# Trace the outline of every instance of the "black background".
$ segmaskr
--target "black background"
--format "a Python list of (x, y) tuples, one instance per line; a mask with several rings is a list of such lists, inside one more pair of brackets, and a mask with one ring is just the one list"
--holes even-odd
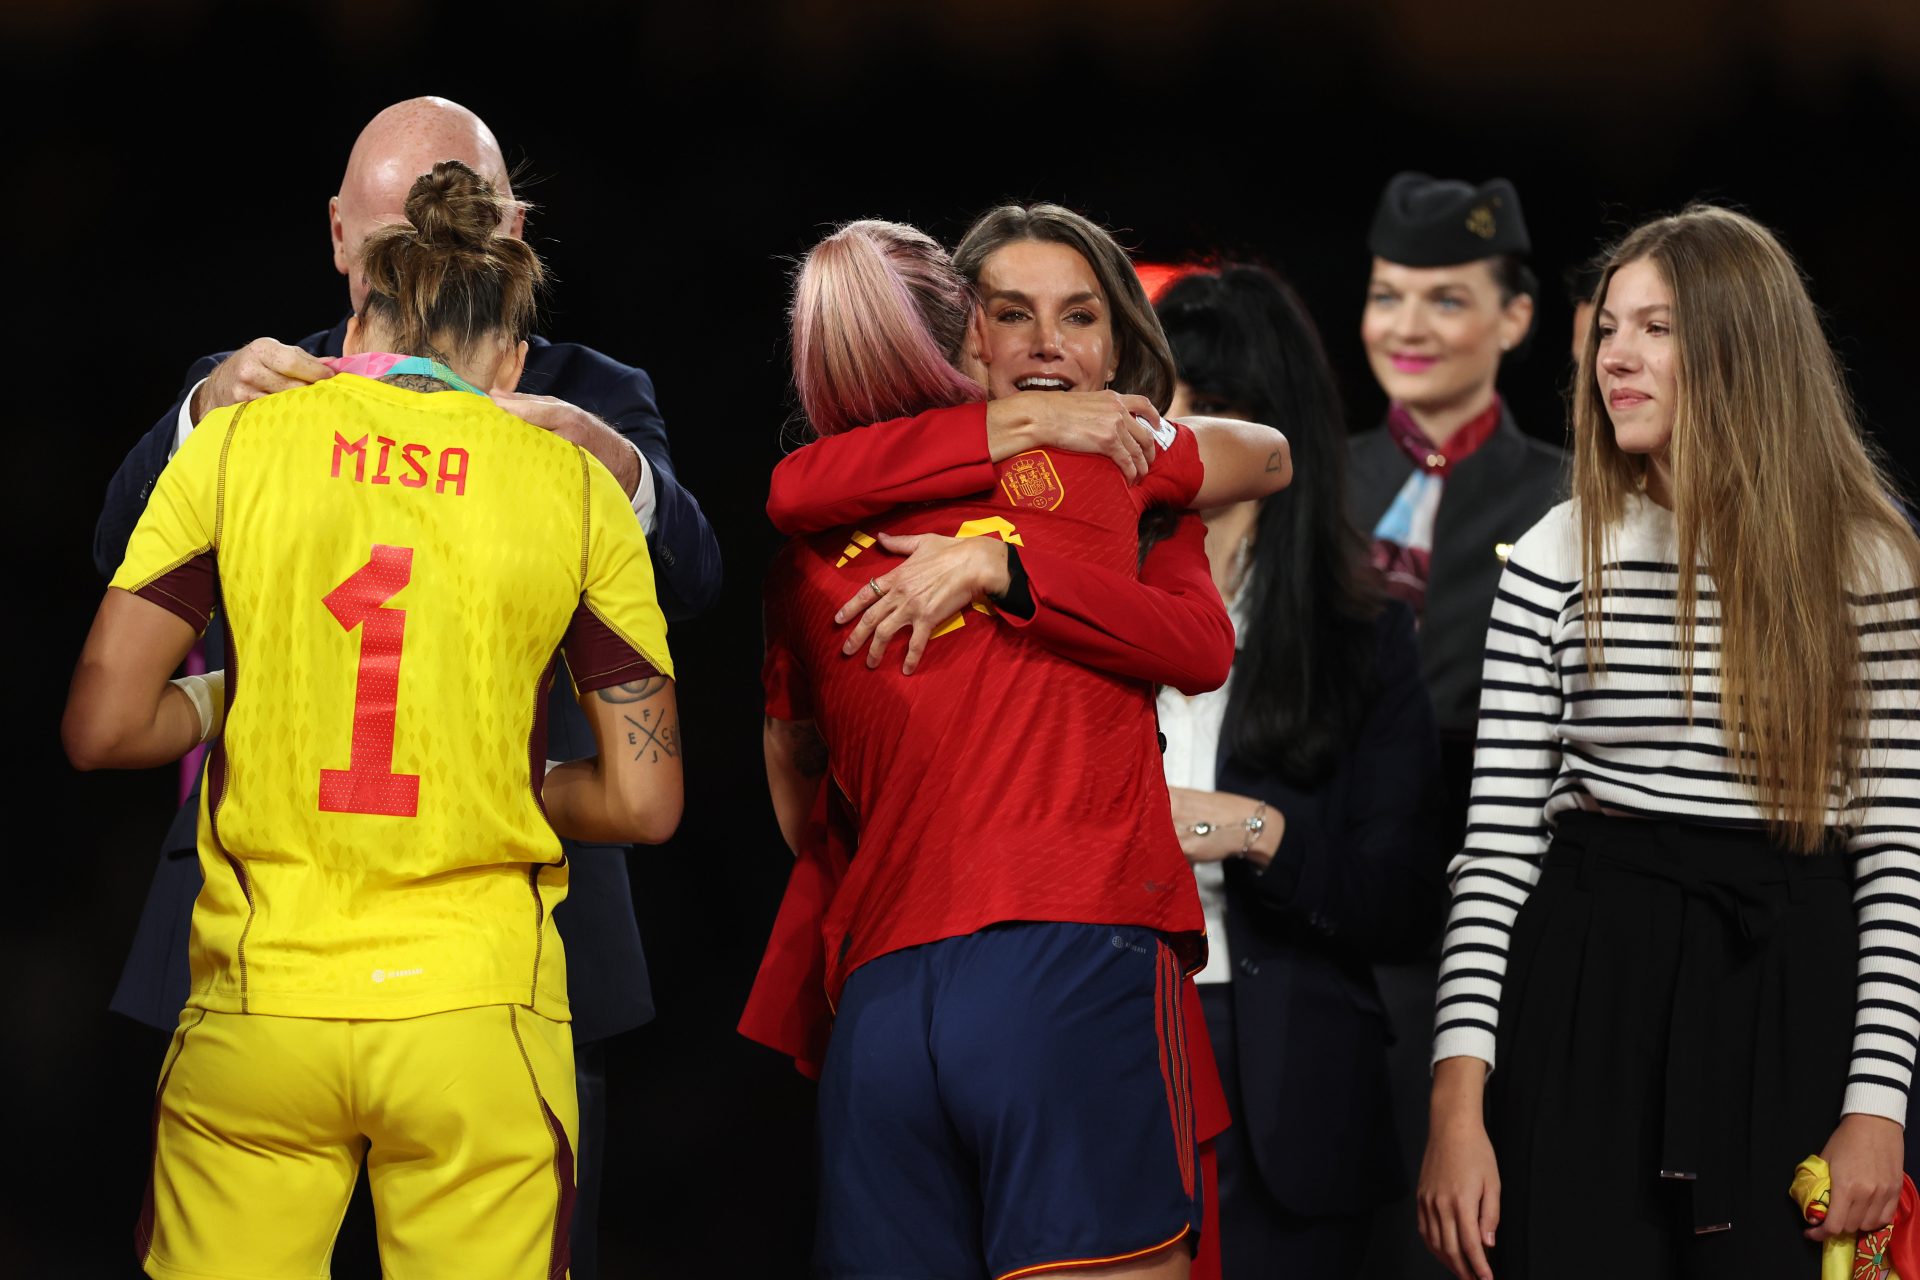
[(384, 104), (428, 91), (477, 109), (532, 176), (530, 235), (559, 277), (548, 334), (588, 343), (654, 374), (683, 482), (701, 498), (727, 555), (728, 593), (716, 613), (674, 631), (688, 747), (688, 819), (671, 845), (635, 855), (635, 892), (660, 1012), (652, 1026), (614, 1041), (605, 1217), (607, 1275), (800, 1276), (811, 1228), (810, 1089), (785, 1063), (732, 1033), (788, 863), (765, 801), (758, 746), (758, 576), (776, 541), (761, 508), (791, 406), (782, 313), (790, 263), (831, 223), (865, 215), (911, 220), (951, 242), (977, 210), (1004, 197), (1061, 199), (1116, 227), (1148, 257), (1256, 254), (1293, 278), (1320, 322), (1359, 426), (1381, 413), (1357, 340), (1367, 218), (1385, 178), (1402, 167), (1518, 183), (1547, 285), (1535, 347), (1502, 386), (1529, 431), (1560, 437), (1568, 317), (1556, 275), (1609, 231), (1700, 196), (1736, 203), (1778, 229), (1808, 271), (1869, 424), (1905, 473), (1920, 459), (1908, 395), (1916, 325), (1914, 142), (1920, 115), (1920, 7), (1872, 0), (1761, 4), (1639, 0), (1546, 13), (1536, 4), (1061, 0), (1042, 9), (1005, 0), (896, 6), (873, 0), (698, 6), (157, 3), (76, 0), (0, 9), (0, 91), (8, 101), (3, 222), (12, 415), (6, 523), (23, 593), (15, 607), (13, 820), (4, 960), (9, 1191), (0, 1205), (0, 1267), (19, 1275), (130, 1275), (130, 1233), (144, 1177), (149, 1101), (163, 1039), (104, 1013), (175, 794), (173, 772), (78, 777), (61, 761), (55, 732), (66, 679), (101, 589), (88, 550), (100, 493), (125, 452), (174, 396), (191, 359), (265, 333), (289, 340), (336, 321), (346, 302), (326, 245), (325, 207), (357, 129)]

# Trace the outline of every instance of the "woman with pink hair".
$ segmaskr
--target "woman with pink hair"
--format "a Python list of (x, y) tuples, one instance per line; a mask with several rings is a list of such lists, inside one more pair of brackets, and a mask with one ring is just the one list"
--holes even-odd
[[(986, 405), (955, 364), (989, 349), (969, 291), (937, 245), (909, 228), (869, 223), (844, 228), (810, 255), (796, 290), (794, 354), (801, 399), (815, 428), (834, 434), (878, 415), (921, 415), (824, 441), (784, 462), (769, 509), (804, 510), (782, 496), (804, 470), (822, 499), (841, 495), (829, 446), (859, 438), (865, 459), (912, 441), (935, 443), (866, 473), (918, 473), (855, 493), (858, 525), (789, 544), (768, 580), (768, 765), (784, 831), (797, 840), (821, 773), (844, 795), (860, 847), (840, 880), (802, 880), (824, 898), (820, 976), (838, 1015), (822, 1069), (819, 1267), (825, 1274), (1035, 1274), (1068, 1267), (1103, 1275), (1187, 1276), (1196, 1223), (1195, 1103), (1182, 976), (1204, 955), (1203, 927), (1167, 810), (1147, 680), (1214, 688), (1231, 658), (1232, 632), (1207, 573), (1198, 520), (1183, 522), (1139, 570), (1139, 522), (1153, 506), (1187, 507), (1205, 483), (1201, 445), (1187, 428), (1159, 422), (1149, 400), (1102, 389), (1062, 395), (1092, 382), (1153, 380), (1166, 346), (1130, 272), (1053, 262), (1023, 295), (1037, 326), (1051, 328), (1030, 384)], [(864, 637), (842, 638), (851, 595), (907, 596), (918, 615), (938, 605), (964, 564), (985, 599), (916, 631), (904, 670), (867, 670), (845, 659)], [(1214, 455), (1263, 451), (1249, 487), (1261, 493), (1284, 483), (1285, 442), (1271, 429), (1236, 424)]]

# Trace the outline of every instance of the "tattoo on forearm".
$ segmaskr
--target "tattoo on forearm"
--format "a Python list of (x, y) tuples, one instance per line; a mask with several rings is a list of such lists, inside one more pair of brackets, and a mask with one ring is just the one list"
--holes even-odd
[(785, 721), (766, 716), (765, 726), (780, 733), (786, 744), (789, 755), (796, 770), (805, 778), (814, 779), (826, 775), (829, 755), (827, 746), (814, 721)]
[(646, 760), (650, 763), (659, 763), (663, 753), (670, 758), (678, 758), (681, 746), (676, 723), (669, 717), (649, 708), (640, 710), (640, 720), (628, 715), (623, 717), (631, 727), (627, 734), (628, 744), (636, 749), (635, 761)]
[(1265, 470), (1270, 473), (1284, 469), (1284, 450), (1275, 449), (1270, 455), (1266, 463)]
[(656, 675), (599, 689), (596, 694), (605, 702), (616, 704), (627, 704), (643, 701), (652, 697), (667, 685), (667, 677)]

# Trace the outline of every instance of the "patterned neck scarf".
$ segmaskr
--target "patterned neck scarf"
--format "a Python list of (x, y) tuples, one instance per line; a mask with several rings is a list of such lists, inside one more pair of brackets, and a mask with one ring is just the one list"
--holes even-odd
[(1388, 431), (1395, 444), (1417, 469), (1445, 477), (1450, 468), (1473, 454), (1495, 433), (1501, 419), (1503, 404), (1497, 393), (1487, 409), (1464, 424), (1442, 445), (1435, 444), (1418, 425), (1404, 405), (1396, 403), (1390, 406), (1387, 421)]
[(1433, 533), (1445, 482), (1452, 468), (1477, 451), (1496, 432), (1502, 417), (1502, 403), (1497, 394), (1487, 409), (1463, 425), (1443, 444), (1436, 444), (1424, 433), (1404, 406), (1397, 403), (1390, 407), (1386, 426), (1393, 441), (1415, 468), (1373, 530), (1372, 561), (1384, 576), (1389, 593), (1405, 601), (1422, 617), (1430, 573)]

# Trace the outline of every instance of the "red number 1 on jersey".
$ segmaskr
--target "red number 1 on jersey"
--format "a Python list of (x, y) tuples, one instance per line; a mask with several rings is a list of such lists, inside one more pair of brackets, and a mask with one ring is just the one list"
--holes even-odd
[(369, 561), (323, 598), (323, 602), (345, 631), (361, 628), (349, 766), (347, 770), (322, 769), (318, 804), (321, 811), (411, 817), (417, 814), (419, 776), (392, 772), (396, 727), (397, 693), (407, 611), (382, 606), (410, 582), (412, 549), (374, 544)]

